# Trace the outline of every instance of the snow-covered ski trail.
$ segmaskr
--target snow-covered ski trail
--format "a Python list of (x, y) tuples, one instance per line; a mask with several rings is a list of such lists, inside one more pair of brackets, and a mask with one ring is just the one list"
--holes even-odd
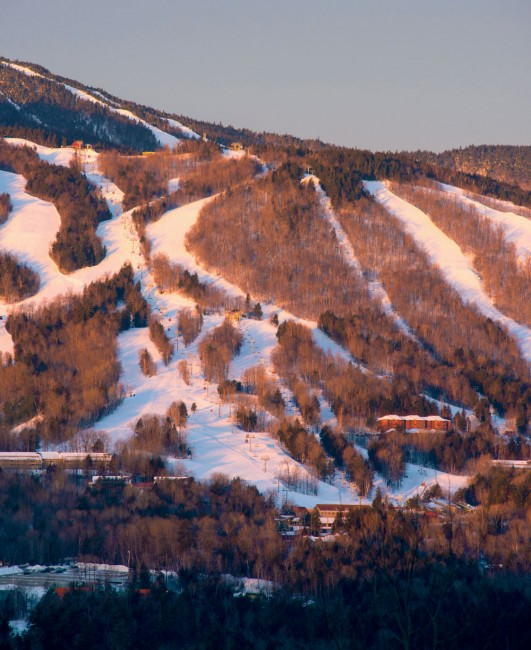
[(506, 316), (499, 311), (485, 292), (480, 279), (457, 244), (438, 228), (424, 212), (392, 193), (382, 181), (364, 181), (365, 188), (383, 205), (404, 224), (407, 231), (426, 252), (431, 261), (440, 268), (446, 280), (460, 295), (463, 302), (475, 305), (481, 313), (506, 329), (517, 342), (523, 358), (531, 365), (531, 330)]
[(531, 220), (514, 212), (497, 210), (473, 199), (467, 192), (462, 189), (442, 183), (440, 185), (444, 191), (467, 207), (471, 207), (496, 226), (501, 227), (506, 241), (515, 245), (516, 249), (516, 253), (520, 262), (524, 263), (531, 258)]

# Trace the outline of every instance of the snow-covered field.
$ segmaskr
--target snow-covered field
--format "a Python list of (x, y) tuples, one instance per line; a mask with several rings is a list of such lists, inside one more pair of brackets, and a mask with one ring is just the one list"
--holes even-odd
[(517, 342), (524, 359), (531, 365), (531, 330), (502, 314), (495, 306), (484, 290), (480, 279), (467, 258), (456, 243), (438, 228), (424, 212), (392, 193), (384, 182), (374, 181), (364, 181), (365, 188), (383, 205), (404, 224), (407, 231), (427, 253), (431, 261), (440, 268), (446, 280), (460, 295), (463, 301), (475, 305), (483, 315), (504, 327)]
[[(49, 163), (59, 165), (68, 166), (72, 159), (76, 151), (73, 147), (53, 148), (38, 144), (23, 138), (6, 137), (5, 141), (14, 146), (27, 146), (33, 148), (42, 160)], [(82, 154), (89, 154), (92, 156), (96, 156), (95, 152), (83, 149)]]

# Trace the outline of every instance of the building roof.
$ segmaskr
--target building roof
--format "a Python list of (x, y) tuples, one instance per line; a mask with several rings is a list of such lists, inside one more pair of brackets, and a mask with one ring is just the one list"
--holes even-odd
[(377, 421), (389, 420), (408, 421), (412, 421), (416, 420), (423, 421), (431, 421), (450, 422), (450, 420), (440, 417), (442, 416), (436, 415), (423, 416), (413, 415), (400, 416), (396, 415), (386, 415), (377, 419)]
[(63, 455), (59, 452), (53, 451), (45, 451), (43, 452), (39, 452), (39, 454), (42, 458), (44, 460), (61, 460)]

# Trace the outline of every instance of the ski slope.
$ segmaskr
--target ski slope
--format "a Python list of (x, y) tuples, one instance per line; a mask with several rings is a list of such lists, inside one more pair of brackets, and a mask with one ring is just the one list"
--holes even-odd
[[(35, 150), (41, 160), (53, 164), (65, 166), (69, 165), (76, 151), (73, 147), (53, 148), (37, 144), (31, 141), (21, 138), (6, 137), (5, 140), (8, 144), (16, 146), (27, 146)], [(97, 155), (93, 150), (83, 150), (81, 155), (91, 157), (91, 159)]]
[(427, 253), (432, 263), (440, 268), (446, 280), (460, 295), (463, 302), (473, 304), (486, 317), (496, 322), (508, 331), (518, 343), (522, 356), (531, 365), (531, 330), (502, 314), (495, 306), (484, 290), (479, 277), (458, 245), (437, 227), (424, 212), (392, 193), (382, 181), (364, 181), (365, 188), (385, 207), (404, 224), (407, 231)]
[(44, 300), (51, 300), (70, 291), (81, 292), (86, 284), (100, 279), (106, 275), (115, 273), (128, 261), (137, 262), (140, 258), (139, 246), (135, 241), (130, 215), (130, 211), (122, 215), (120, 205), (121, 193), (112, 183), (105, 181), (96, 173), (88, 174), (89, 179), (102, 184), (104, 196), (108, 199), (113, 218), (100, 224), (97, 231), (107, 250), (105, 258), (96, 266), (83, 268), (67, 275), (62, 273), (49, 255), (49, 251), (61, 223), (60, 216), (53, 204), (29, 195), (25, 190), (25, 180), (22, 176), (0, 171), (0, 192), (9, 192), (14, 208), (8, 220), (0, 229), (0, 248), (9, 251), (39, 274), (40, 280), (40, 288), (37, 294), (20, 302), (0, 306), (0, 314), (5, 316), (9, 307), (34, 304), (38, 304)]
[[(452, 495), (459, 489), (466, 486), (471, 477), (466, 475), (456, 475), (430, 468), (410, 463), (406, 463), (404, 475), (398, 487), (391, 487), (387, 486), (385, 481), (379, 474), (375, 473), (373, 485), (373, 490), (380, 488), (382, 494), (388, 497), (390, 501), (398, 505), (404, 505), (407, 500), (422, 493), (426, 489), (438, 483), (442, 490), (444, 496)], [(358, 452), (366, 458), (368, 458), (368, 453), (366, 449), (360, 446), (355, 445)]]
[(510, 211), (501, 211), (487, 206), (482, 203), (471, 198), (469, 194), (462, 189), (442, 183), (439, 183), (443, 190), (462, 204), (475, 210), (496, 226), (501, 227), (504, 233), (504, 237), (507, 242), (515, 244), (517, 256), (523, 264), (531, 257), (531, 220), (523, 216)]
[[(131, 211), (122, 214), (123, 193), (99, 173), (96, 153), (90, 152), (84, 161), (87, 178), (100, 187), (110, 207), (112, 219), (99, 225), (98, 233), (107, 249), (107, 255), (99, 265), (63, 275), (47, 253), (61, 222), (54, 205), (26, 194), (24, 177), (4, 172), (0, 172), (0, 191), (9, 191), (15, 208), (6, 223), (0, 229), (0, 247), (7, 248), (40, 273), (41, 285), (38, 294), (20, 304), (37, 304), (69, 291), (78, 292), (88, 283), (118, 271), (125, 262), (131, 261), (154, 313), (158, 315), (178, 348), (168, 367), (164, 366), (158, 352), (150, 341), (148, 329), (131, 329), (118, 337), (119, 358), (122, 368), (122, 380), (127, 389), (125, 398), (115, 411), (97, 423), (96, 428), (107, 432), (112, 442), (130, 438), (131, 426), (141, 415), (149, 413), (164, 414), (173, 400), (183, 399), (189, 408), (195, 402), (198, 411), (190, 416), (188, 434), (193, 453), (192, 459), (169, 461), (176, 467), (181, 464), (199, 479), (207, 478), (216, 472), (240, 477), (256, 485), (262, 491), (271, 491), (298, 504), (310, 507), (323, 502), (358, 503), (359, 498), (356, 492), (342, 484), (339, 477), (333, 486), (319, 481), (317, 495), (285, 490), (275, 476), (289, 465), (291, 471), (297, 470), (303, 476), (309, 472), (298, 463), (266, 432), (256, 432), (251, 439), (233, 425), (228, 405), (220, 404), (216, 386), (207, 384), (201, 374), (197, 347), (201, 337), (186, 349), (175, 337), (175, 327), (179, 309), (196, 306), (185, 296), (159, 292), (140, 254), (137, 237), (130, 218)], [(231, 363), (230, 377), (239, 379), (246, 369), (261, 363), (272, 376), (271, 354), (277, 343), (276, 329), (268, 320), (275, 313), (280, 320), (291, 319), (310, 328), (316, 342), (325, 352), (352, 363), (350, 355), (318, 329), (316, 323), (299, 318), (275, 305), (264, 304), (264, 321), (243, 320), (240, 325), (244, 338), (241, 354)], [(166, 253), (171, 261), (181, 264), (191, 272), (197, 272), (201, 281), (214, 284), (232, 296), (245, 297), (240, 288), (221, 277), (202, 268), (185, 246), (186, 233), (195, 222), (208, 198), (168, 212), (158, 221), (149, 225), (147, 233), (153, 244), (153, 254)], [(398, 502), (420, 486), (422, 473), (408, 469), (408, 481), (397, 491), (382, 490)], [(69, 163), (73, 150), (37, 147), (37, 153), (44, 159), (64, 165)], [(147, 347), (156, 362), (157, 374), (149, 379), (141, 373), (138, 362), (138, 352)], [(5, 321), (0, 321), (0, 349), (12, 352), (12, 342), (4, 327)], [(205, 316), (202, 336), (223, 321), (222, 315)], [(178, 363), (185, 359), (191, 368), (190, 385), (185, 384), (178, 371)], [(320, 395), (323, 419), (333, 421), (333, 413)], [(4, 316), (10, 306), (3, 305), (1, 309)], [(383, 485), (382, 479), (377, 476), (376, 485)], [(289, 398), (290, 392), (284, 387), (283, 394)], [(287, 413), (297, 412), (288, 405)]]
[[(191, 459), (169, 459), (169, 465), (175, 470), (182, 466), (198, 479), (206, 479), (219, 471), (232, 477), (238, 476), (254, 484), (263, 492), (271, 491), (279, 493), (283, 486), (275, 477), (288, 464), (292, 471), (297, 467), (302, 476), (307, 474), (306, 468), (292, 459), (282, 447), (266, 432), (255, 432), (249, 440), (245, 433), (233, 425), (229, 404), (221, 404), (215, 384), (208, 384), (202, 376), (197, 348), (202, 337), (224, 320), (222, 315), (206, 315), (201, 336), (186, 349), (180, 342), (168, 367), (164, 366), (158, 351), (150, 342), (148, 328), (130, 330), (119, 335), (119, 357), (128, 395), (117, 409), (97, 423), (96, 428), (106, 432), (113, 443), (131, 438), (131, 427), (141, 415), (152, 414), (163, 415), (174, 400), (184, 400), (190, 415), (187, 429), (188, 441), (193, 454)], [(241, 323), (244, 341), (240, 355), (231, 364), (230, 378), (239, 378), (245, 369), (267, 361), (269, 349), (275, 344), (263, 322), (246, 320)], [(186, 306), (193, 306), (193, 302), (177, 294), (161, 294), (155, 291), (149, 298), (153, 311), (158, 314), (170, 337), (176, 344), (175, 329), (178, 310)], [(310, 507), (321, 501), (338, 499), (338, 487), (318, 482), (318, 496), (289, 491), (287, 497), (296, 503)], [(147, 347), (156, 363), (157, 375), (146, 378), (139, 369), (138, 353)], [(188, 386), (180, 376), (178, 363), (184, 359), (192, 372)], [(197, 412), (191, 413), (192, 403), (197, 404)]]
[[(350, 500), (341, 494), (342, 486), (318, 482), (318, 495), (285, 490), (275, 477), (288, 464), (293, 472), (296, 467), (303, 477), (309, 470), (295, 461), (267, 432), (255, 432), (249, 443), (245, 433), (234, 427), (229, 414), (229, 406), (220, 404), (216, 386), (207, 384), (200, 373), (200, 361), (197, 351), (199, 341), (211, 329), (224, 321), (221, 315), (206, 315), (201, 337), (185, 350), (175, 337), (175, 328), (179, 310), (185, 307), (194, 307), (194, 302), (179, 294), (161, 293), (155, 286), (150, 273), (144, 269), (139, 272), (144, 292), (153, 310), (160, 318), (177, 349), (168, 367), (164, 367), (159, 354), (150, 341), (147, 329), (130, 330), (119, 336), (119, 355), (128, 394), (123, 403), (112, 413), (97, 424), (97, 429), (106, 431), (113, 442), (130, 437), (132, 424), (143, 414), (151, 413), (164, 414), (173, 400), (182, 399), (189, 408), (194, 401), (198, 407), (195, 414), (191, 414), (188, 427), (189, 443), (193, 449), (193, 459), (173, 461), (183, 465), (199, 479), (206, 478), (218, 471), (253, 482), (262, 491), (273, 490), (294, 502), (309, 507), (324, 501)], [(240, 289), (219, 276), (211, 274), (198, 265), (185, 246), (185, 234), (197, 219), (201, 209), (212, 197), (167, 212), (158, 221), (148, 225), (147, 234), (152, 243), (152, 254), (163, 253), (174, 263), (182, 264), (191, 273), (197, 272), (201, 281), (214, 284), (231, 296), (244, 297)], [(244, 337), (241, 353), (231, 363), (230, 378), (240, 379), (247, 368), (260, 364), (272, 375), (271, 353), (277, 344), (276, 330), (267, 317), (276, 312), (280, 318), (291, 318), (313, 326), (316, 342), (327, 352), (345, 357), (345, 352), (313, 325), (271, 305), (264, 305), (265, 318), (261, 321), (245, 319), (239, 324)], [(157, 374), (149, 379), (140, 372), (137, 355), (146, 347), (157, 362)], [(192, 371), (190, 385), (185, 384), (178, 371), (178, 363), (186, 359)], [(354, 493), (352, 503), (359, 497)]]
[[(201, 282), (209, 284), (223, 290), (230, 296), (244, 298), (246, 294), (237, 286), (229, 282), (222, 277), (204, 269), (187, 249), (185, 243), (186, 233), (195, 223), (203, 206), (216, 197), (210, 197), (166, 212), (159, 220), (149, 225), (147, 229), (147, 234), (152, 243), (152, 255), (160, 253), (167, 255), (170, 261), (184, 266), (191, 273), (196, 273)], [(333, 341), (317, 327), (317, 323), (313, 321), (302, 319), (275, 305), (264, 303), (262, 306), (265, 324), (274, 313), (278, 315), (279, 321), (286, 320), (293, 320), (311, 329), (316, 343), (327, 353), (339, 356), (349, 362), (355, 363), (351, 356), (340, 346)], [(267, 323), (267, 327), (275, 333), (277, 329)]]

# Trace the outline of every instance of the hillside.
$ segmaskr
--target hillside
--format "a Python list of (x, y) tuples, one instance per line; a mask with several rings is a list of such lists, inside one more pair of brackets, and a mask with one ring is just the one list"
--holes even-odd
[[(0, 120), (5, 136), (0, 145), (0, 195), (6, 196), (0, 239), (3, 267), (0, 336), (4, 362), (0, 369), (1, 441), (6, 450), (77, 445), (87, 437), (110, 449), (128, 449), (124, 469), (139, 449), (161, 453), (169, 471), (184, 467), (200, 479), (220, 472), (248, 480), (264, 491), (283, 488), (291, 500), (301, 504), (369, 499), (377, 487), (399, 503), (439, 479), (456, 489), (481, 456), (493, 456), (503, 443), (509, 455), (528, 457), (528, 446), (512, 448), (500, 433), (526, 434), (531, 413), (531, 273), (529, 220), (523, 207), (470, 191), (474, 178), (439, 167), (425, 167), (409, 156), (344, 149), (294, 140), (206, 126), (131, 103), (52, 74), (39, 66), (0, 61)], [(377, 440), (377, 419), (386, 413), (440, 415), (451, 421), (451, 432), (407, 440), (391, 433), (387, 450)], [(152, 441), (141, 442), (135, 433), (145, 418), (164, 418), (182, 402), (187, 424), (178, 426), (179, 445)], [(208, 135), (228, 142), (237, 135), (257, 153), (229, 149), (197, 136), (204, 126)], [(487, 178), (492, 194), (519, 200), (526, 194)], [(85, 367), (83, 338), (95, 347), (93, 367)], [(76, 138), (91, 143), (91, 149), (56, 146)]]
[[(0, 647), (181, 647), (304, 648), (493, 647), (527, 648), (531, 455), (531, 198), (525, 148), (486, 148), (481, 168), (476, 148), (466, 149), (475, 165), (461, 167), (452, 156), (365, 151), (202, 122), (136, 104), (54, 74), (37, 65), (0, 60), (0, 559)], [(483, 162), (494, 155), (512, 159), (503, 177)]]

